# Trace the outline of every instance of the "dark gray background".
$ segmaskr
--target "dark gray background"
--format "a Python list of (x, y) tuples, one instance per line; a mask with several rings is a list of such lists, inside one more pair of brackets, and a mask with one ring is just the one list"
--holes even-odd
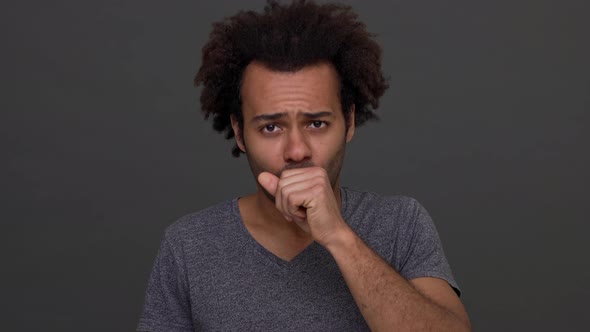
[[(6, 331), (131, 331), (137, 322), (149, 273), (164, 228), (182, 215), (254, 190), (245, 158), (235, 160), (229, 155), (232, 144), (218, 135), (203, 121), (192, 79), (200, 63), (200, 51), (209, 33), (211, 23), (244, 8), (261, 9), (263, 1), (45, 1), (5, 1), (2, 6), (2, 90), (0, 123), (2, 156), (2, 284), (0, 329)], [(416, 197), (428, 208), (437, 225), (474, 326), (477, 331), (525, 331), (581, 330), (590, 324), (588, 309), (590, 270), (588, 262), (588, 182), (589, 156), (588, 117), (590, 94), (589, 2), (585, 1), (514, 0), (510, 1), (416, 0), (408, 1), (349, 1), (384, 47), (384, 71), (392, 83), (378, 110), (382, 120), (362, 127), (350, 145), (343, 173), (343, 185), (389, 194), (400, 193)]]

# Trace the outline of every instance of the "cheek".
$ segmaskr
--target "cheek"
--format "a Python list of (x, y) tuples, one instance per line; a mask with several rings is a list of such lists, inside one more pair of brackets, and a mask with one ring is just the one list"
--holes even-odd
[(281, 144), (279, 139), (269, 139), (263, 138), (250, 136), (250, 138), (247, 142), (248, 149), (260, 159), (271, 159), (278, 154), (280, 150)]
[(331, 156), (340, 151), (345, 143), (345, 136), (339, 135), (331, 135), (328, 137), (326, 137), (319, 141), (317, 145), (317, 149), (320, 154), (326, 156), (326, 157)]
[(255, 164), (255, 166), (261, 170), (275, 172), (283, 167), (282, 162), (282, 154), (281, 145), (279, 140), (257, 139), (251, 136), (246, 141), (246, 147), (250, 162)]

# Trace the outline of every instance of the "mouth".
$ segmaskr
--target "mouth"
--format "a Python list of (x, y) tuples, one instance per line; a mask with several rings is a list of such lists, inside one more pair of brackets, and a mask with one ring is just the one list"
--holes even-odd
[(314, 167), (315, 165), (314, 163), (308, 160), (309, 161), (306, 161), (298, 163), (292, 163), (288, 164), (282, 168), (278, 174), (275, 174), (276, 176), (280, 178), (283, 172), (287, 170), (294, 169), (305, 168)]

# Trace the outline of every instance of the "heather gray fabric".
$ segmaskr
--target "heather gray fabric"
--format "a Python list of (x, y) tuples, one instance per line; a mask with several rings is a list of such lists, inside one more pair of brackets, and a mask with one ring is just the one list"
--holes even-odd
[[(143, 313), (137, 331), (369, 331), (331, 255), (319, 244), (313, 243), (290, 262), (278, 258), (256, 242), (249, 234), (239, 215), (238, 198), (186, 216), (167, 228), (148, 285)], [(428, 276), (445, 279), (458, 291), (435, 228), (425, 209), (414, 199), (401, 196), (385, 197), (342, 188), (342, 216), (363, 240), (407, 279)]]

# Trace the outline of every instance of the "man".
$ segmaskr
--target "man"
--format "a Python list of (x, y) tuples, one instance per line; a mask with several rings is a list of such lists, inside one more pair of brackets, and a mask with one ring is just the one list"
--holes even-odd
[(349, 7), (300, 1), (284, 6), (270, 0), (264, 13), (242, 12), (216, 25), (203, 52), (203, 62), (194, 82), (204, 85), (201, 101), (206, 117), (214, 115), (214, 127), (236, 141), (235, 156), (245, 153), (257, 182), (257, 191), (253, 194), (231, 200), (182, 218), (167, 229), (148, 286), (144, 311), (138, 331), (306, 331), (470, 330), (470, 324), (432, 221), (425, 210), (415, 200), (405, 197), (381, 197), (375, 194), (359, 192), (340, 186), (340, 173), (346, 145), (353, 137), (356, 127), (374, 116), (368, 105), (375, 107), (387, 86), (380, 69), (380, 49)]

